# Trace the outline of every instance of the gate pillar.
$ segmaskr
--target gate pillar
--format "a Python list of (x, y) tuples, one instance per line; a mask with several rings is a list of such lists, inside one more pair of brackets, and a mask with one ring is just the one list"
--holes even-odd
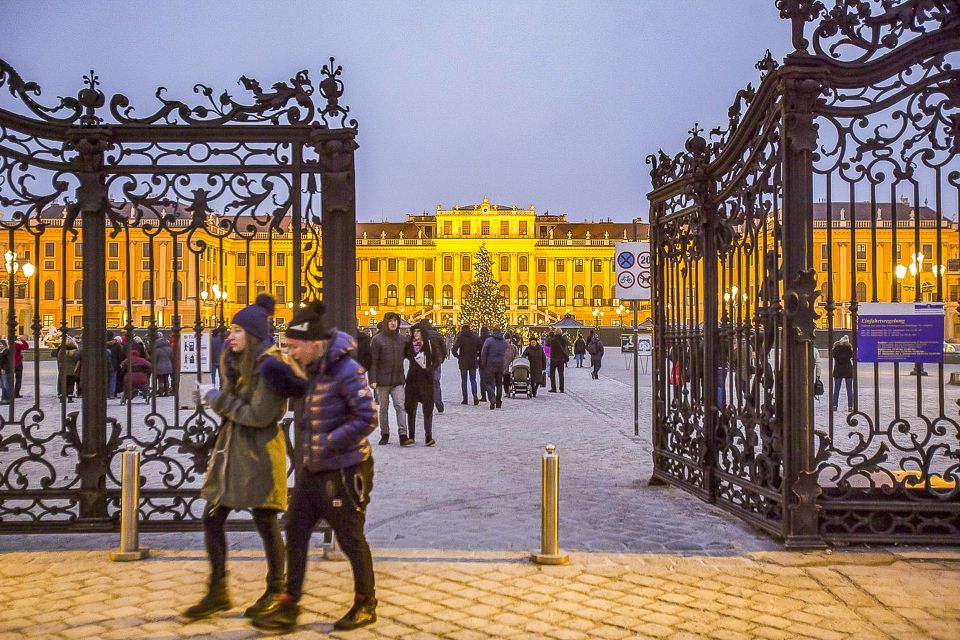
[(356, 305), (356, 217), (354, 155), (357, 145), (354, 140), (333, 139), (320, 142), (316, 145), (321, 173), (322, 247), (324, 278), (323, 295), (332, 324), (341, 330), (353, 335), (357, 328)]

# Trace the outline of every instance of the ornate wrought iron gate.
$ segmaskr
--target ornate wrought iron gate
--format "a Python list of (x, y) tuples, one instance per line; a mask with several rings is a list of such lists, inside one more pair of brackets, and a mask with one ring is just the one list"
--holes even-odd
[[(9, 109), (0, 109), (0, 245), (6, 246), (6, 332), (10, 345), (21, 331), (32, 339), (22, 400), (15, 397), (15, 354), (10, 350), (3, 377), (14, 396), (0, 414), (0, 532), (112, 530), (118, 526), (120, 449), (133, 442), (142, 450), (142, 520), (146, 529), (179, 529), (199, 526), (198, 490), (218, 421), (200, 407), (186, 406), (190, 393), (179, 394), (180, 358), (173, 357), (173, 396), (149, 393), (145, 405), (108, 403), (109, 355), (105, 349), (108, 321), (126, 337), (125, 358), (129, 358), (134, 341), (142, 338), (155, 368), (166, 355), (157, 345), (172, 336), (172, 349), (196, 352), (210, 323), (224, 325), (226, 296), (253, 299), (256, 290), (283, 291), (283, 312), (321, 293), (321, 255), (325, 274), (322, 290), (337, 327), (355, 330), (355, 211), (354, 156), (357, 124), (342, 103), (341, 69), (331, 58), (316, 86), (306, 70), (265, 90), (255, 79), (239, 78), (249, 103), (198, 84), (195, 106), (168, 98), (163, 87), (155, 92), (160, 105), (153, 113), (139, 114), (124, 95), (104, 96), (92, 71), (76, 97), (64, 97), (51, 107), (39, 100), (40, 88), (0, 60), (0, 84), (13, 98)], [(60, 350), (58, 361), (47, 361), (40, 349), (48, 324), (58, 327), (58, 343), (67, 343), (82, 331), (78, 373), (74, 376), (70, 354)], [(268, 250), (255, 254), (269, 274), (263, 283), (251, 282), (251, 243), (266, 240)], [(80, 408), (70, 402), (75, 377), (83, 390)], [(40, 309), (59, 299), (59, 312), (42, 318)], [(243, 284), (232, 281), (230, 274), (245, 272)], [(122, 308), (122, 317), (108, 317), (108, 309)], [(195, 375), (199, 381), (207, 374), (198, 363)]]
[[(869, 3), (837, 0), (831, 8), (812, 0), (776, 0), (782, 17), (792, 20), (794, 50), (780, 66), (769, 53), (758, 64), (762, 81), (738, 92), (726, 125), (703, 137), (695, 126), (682, 153), (649, 157), (654, 190), (649, 194), (654, 252), (654, 480), (674, 483), (797, 547), (848, 542), (955, 542), (960, 531), (960, 430), (942, 362), (927, 378), (910, 379), (898, 364), (856, 367), (852, 411), (843, 414), (813, 397), (816, 372), (821, 366), (828, 397), (834, 380), (831, 347), (841, 334), (850, 335), (855, 349), (858, 303), (903, 299), (945, 301), (955, 309), (957, 290), (946, 287), (960, 262), (943, 250), (946, 234), (956, 234), (960, 171), (960, 6), (956, 0), (906, 0)], [(900, 255), (920, 254), (922, 244), (935, 268), (924, 275), (922, 257), (904, 283)], [(813, 343), (827, 350), (822, 363)], [(935, 202), (921, 202), (922, 191)]]

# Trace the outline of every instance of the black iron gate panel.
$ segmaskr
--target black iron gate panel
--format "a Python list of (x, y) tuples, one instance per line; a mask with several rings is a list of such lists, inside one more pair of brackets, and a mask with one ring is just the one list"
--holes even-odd
[[(798, 547), (855, 541), (953, 542), (960, 531), (960, 436), (955, 405), (960, 396), (946, 381), (952, 365), (857, 364), (857, 319), (864, 302), (947, 302), (946, 322), (960, 324), (957, 308), (960, 279), (951, 280), (951, 259), (959, 265), (960, 133), (960, 1), (908, 0), (892, 3), (798, 2), (777, 1), (782, 17), (792, 19), (794, 52), (780, 66), (769, 53), (758, 63), (762, 81), (737, 93), (727, 125), (704, 138), (695, 127), (682, 154), (652, 156), (651, 222), (655, 261), (654, 479), (674, 483)], [(849, 411), (842, 411), (836, 396), (849, 381), (835, 371), (834, 344), (844, 335), (851, 342), (854, 358)], [(808, 22), (815, 24), (810, 42), (803, 35)]]
[[(1, 354), (4, 405), (0, 425), (0, 532), (106, 530), (117, 528), (119, 505), (119, 452), (131, 443), (141, 451), (141, 519), (146, 530), (199, 527), (199, 489), (219, 420), (206, 409), (191, 402), (194, 381), (205, 382), (216, 366), (207, 344), (235, 312), (264, 292), (274, 295), (276, 324), (288, 320), (301, 301), (324, 295), (337, 325), (351, 332), (356, 327), (354, 292), (355, 221), (353, 161), (357, 126), (339, 100), (344, 90), (333, 58), (315, 87), (306, 70), (266, 91), (254, 79), (240, 78), (250, 103), (196, 84), (197, 105), (174, 101), (158, 90), (159, 109), (141, 116), (123, 95), (104, 96), (92, 71), (76, 98), (62, 98), (51, 108), (35, 101), (40, 89), (0, 60), (0, 84), (17, 100), (10, 110), (0, 110), (0, 237), (7, 268), (5, 307), (7, 342), (30, 345), (22, 366), (15, 348)], [(118, 368), (107, 346), (108, 338), (123, 342)], [(296, 444), (287, 419), (291, 453)]]

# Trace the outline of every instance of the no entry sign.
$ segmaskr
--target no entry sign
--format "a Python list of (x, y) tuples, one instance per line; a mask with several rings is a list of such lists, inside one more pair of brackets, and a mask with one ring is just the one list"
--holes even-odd
[(623, 300), (650, 300), (651, 273), (651, 259), (648, 242), (621, 242), (617, 244), (615, 263), (616, 285), (617, 298)]

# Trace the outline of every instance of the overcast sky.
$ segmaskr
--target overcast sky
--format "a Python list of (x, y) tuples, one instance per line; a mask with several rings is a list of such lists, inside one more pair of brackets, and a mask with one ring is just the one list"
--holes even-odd
[(661, 147), (670, 153), (680, 149), (694, 121), (710, 128), (726, 122), (726, 111), (739, 88), (759, 77), (754, 65), (769, 47), (778, 58), (790, 50), (789, 23), (780, 19), (773, 0), (708, 0), (420, 2), (18, 2), (0, 2), (1, 55), (27, 79), (41, 83), (46, 101), (57, 95), (75, 95), (85, 73), (95, 68), (106, 94), (126, 93), (141, 114), (155, 109), (155, 87), (168, 86), (170, 95), (192, 103), (194, 82), (229, 90), (238, 99), (246, 95), (236, 82), (241, 74), (258, 79), (265, 87), (307, 68), (315, 79), (331, 54), (344, 66), (345, 100), (360, 123), (357, 163), (358, 216), (361, 220), (400, 219), (406, 213), (477, 202), (485, 195), (495, 202), (569, 213), (571, 220), (646, 217), (649, 180), (645, 156)]

